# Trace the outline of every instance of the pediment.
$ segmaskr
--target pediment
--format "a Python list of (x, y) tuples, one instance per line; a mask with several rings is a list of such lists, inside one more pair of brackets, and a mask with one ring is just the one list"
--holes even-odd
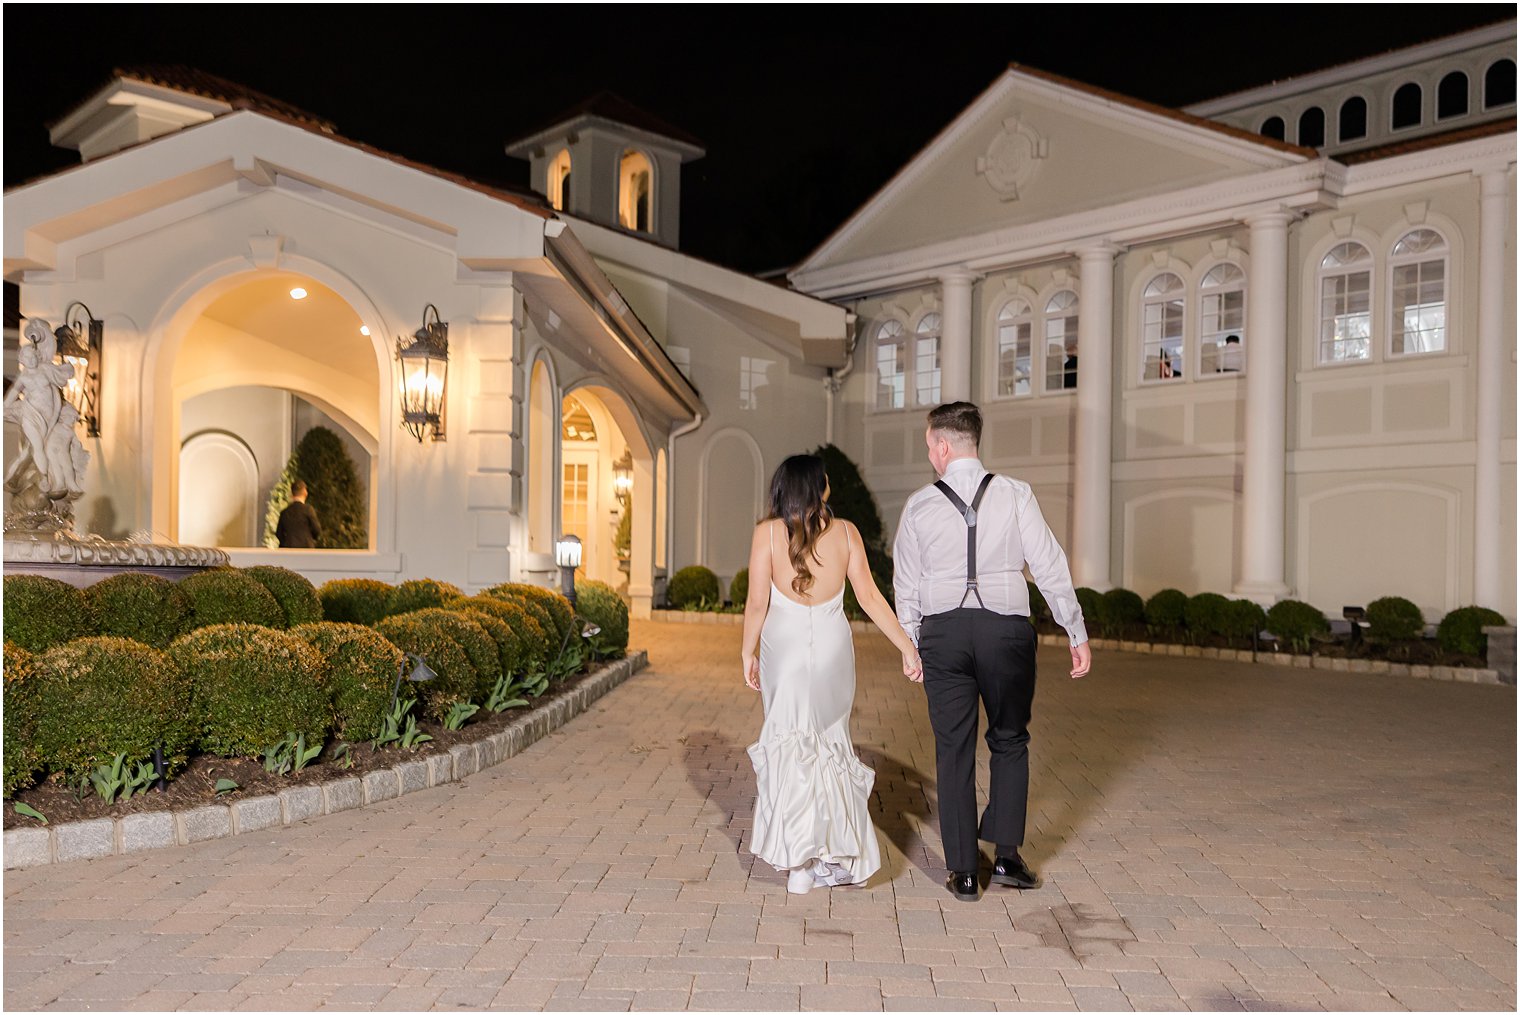
[(1307, 161), (1314, 153), (1251, 136), (1227, 127), (1028, 70), (1011, 68), (803, 264), (802, 271), (903, 251), (956, 238), (1007, 229), (1238, 178)]

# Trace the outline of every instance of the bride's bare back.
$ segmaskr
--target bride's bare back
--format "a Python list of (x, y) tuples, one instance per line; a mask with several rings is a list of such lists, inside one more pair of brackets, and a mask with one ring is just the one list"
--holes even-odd
[(830, 601), (841, 592), (850, 569), (852, 550), (860, 544), (850, 522), (834, 519), (820, 534), (808, 563), (814, 579), (805, 596), (796, 593), (792, 584), (797, 572), (790, 558), (788, 533), (784, 521), (773, 519), (761, 524), (766, 529), (771, 568), (771, 580), (782, 595), (803, 605), (813, 605)]

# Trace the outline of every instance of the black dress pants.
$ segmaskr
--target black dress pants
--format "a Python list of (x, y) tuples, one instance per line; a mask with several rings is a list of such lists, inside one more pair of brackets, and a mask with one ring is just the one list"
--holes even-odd
[[(978, 871), (978, 837), (999, 845), (1016, 846), (1024, 843), (1029, 775), (1027, 744), (1036, 673), (1036, 635), (1028, 617), (1000, 614), (977, 608), (965, 608), (924, 617), (920, 629), (920, 649), (930, 719), (936, 742), (939, 817), (947, 869), (969, 874)], [(976, 818), (975, 760), (979, 702), (987, 710), (988, 726), (985, 738), (991, 751), (989, 801), (978, 825)]]

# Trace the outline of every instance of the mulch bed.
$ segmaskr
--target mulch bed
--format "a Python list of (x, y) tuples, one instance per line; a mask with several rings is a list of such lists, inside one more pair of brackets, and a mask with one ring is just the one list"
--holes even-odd
[[(152, 790), (109, 805), (89, 786), (82, 797), (75, 789), (51, 779), (16, 793), (8, 803), (24, 803), (44, 815), (52, 825), (92, 819), (120, 817), (132, 814), (185, 809), (276, 793), (286, 788), (321, 784), (448, 752), (453, 746), (479, 741), (501, 731), (530, 709), (518, 708), (495, 714), (482, 710), (459, 731), (447, 731), (439, 724), (419, 720), (419, 728), (434, 738), (408, 751), (392, 744), (375, 751), (367, 744), (353, 744), (346, 759), (333, 761), (337, 740), (330, 742), (321, 756), (300, 771), (281, 776), (266, 772), (260, 760), (222, 758), (204, 754), (193, 757), (185, 769), (169, 778), (164, 792)], [(4, 807), (4, 829), (42, 826), (36, 819), (16, 814), (13, 806)], [(573, 687), (590, 674), (582, 674), (562, 683), (532, 703), (534, 708), (552, 701), (563, 691)], [(218, 795), (214, 788), (221, 778), (237, 782), (239, 789)]]

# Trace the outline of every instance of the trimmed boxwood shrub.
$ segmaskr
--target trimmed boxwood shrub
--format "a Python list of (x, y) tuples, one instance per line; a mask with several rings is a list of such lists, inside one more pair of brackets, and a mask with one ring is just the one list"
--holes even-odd
[(1267, 612), (1267, 628), (1280, 639), (1291, 645), (1296, 652), (1309, 653), (1314, 636), (1329, 632), (1329, 625), (1322, 612), (1317, 608), (1301, 601), (1286, 599), (1274, 604)]
[(181, 580), (178, 587), (191, 602), (193, 613), (189, 626), (191, 630), (222, 624), (248, 624), (272, 628), (284, 628), (284, 611), (274, 596), (255, 579), (233, 568), (219, 568), (198, 573)]
[(142, 572), (125, 572), (108, 577), (83, 590), (102, 635), (129, 638), (162, 649), (190, 628), (193, 612), (191, 601), (175, 583), (161, 576)]
[(403, 582), (392, 590), (386, 603), (386, 616), (395, 616), (429, 608), (444, 606), (449, 602), (462, 596), (461, 590), (451, 583), (428, 579), (416, 579)]
[(698, 564), (679, 569), (672, 578), (668, 587), (668, 598), (672, 607), (678, 609), (700, 606), (704, 601), (710, 606), (721, 603), (721, 593), (716, 573)]
[(1145, 619), (1144, 602), (1138, 594), (1130, 590), (1122, 588), (1114, 588), (1103, 594), (1103, 612), (1105, 624), (1111, 636), (1123, 637), (1134, 628), (1143, 624)]
[(618, 658), (625, 654), (629, 635), (629, 613), (627, 605), (611, 586), (595, 580), (587, 580), (576, 583), (578, 612), (587, 620), (601, 628), (600, 633), (589, 639), (591, 649), (596, 658)]
[(403, 657), (400, 651), (378, 632), (369, 627), (348, 623), (316, 622), (293, 627), (288, 633), (303, 640), (322, 656), (324, 671), (323, 686), (332, 705), (335, 733), (350, 744), (371, 741), (381, 732), (389, 706), (390, 698)]
[(1481, 631), (1484, 626), (1498, 626), (1507, 624), (1507, 620), (1498, 612), (1478, 606), (1469, 606), (1454, 610), (1447, 614), (1438, 626), (1437, 637), (1439, 644), (1444, 651), (1482, 658), (1486, 658), (1487, 636)]
[(259, 565), (241, 569), (242, 573), (258, 582), (273, 596), (280, 606), (285, 618), (284, 628), (323, 621), (324, 617), (323, 607), (313, 584), (303, 576), (288, 568), (266, 565)]
[(457, 642), (464, 651), (476, 673), (476, 682), (471, 694), (472, 701), (483, 702), (494, 686), (502, 671), (499, 649), (496, 641), (484, 627), (469, 612), (442, 608), (431, 608), (406, 615), (426, 623), (438, 626)]
[(483, 594), (475, 598), (482, 601), (493, 601), (509, 603), (517, 607), (535, 623), (532, 632), (537, 648), (536, 658), (546, 664), (558, 655), (562, 643), (561, 636), (557, 634), (557, 627), (547, 606), (534, 598), (510, 592), (499, 592), (493, 595)]
[(548, 639), (541, 626), (518, 602), (509, 599), (487, 596), (478, 596), (454, 601), (446, 608), (470, 612), (498, 620), (503, 624), (511, 640), (509, 647), (504, 648), (498, 638), (503, 671), (514, 676), (522, 676), (536, 665), (544, 663), (548, 652)]
[(80, 590), (62, 581), (37, 575), (17, 574), (4, 576), (3, 614), (4, 634), (6, 639), (32, 652), (42, 652), (56, 645), (94, 634), (96, 630), (95, 619), (88, 602)]
[[(747, 601), (749, 581), (749, 570), (745, 568), (739, 571), (730, 582), (728, 596), (729, 602), (738, 607), (744, 607)], [(579, 585), (577, 585), (577, 594), (579, 598)]]
[(482, 703), (488, 699), (499, 674), (518, 675), (522, 673), (522, 645), (520, 636), (503, 620), (494, 614), (484, 611), (472, 611), (461, 608), (457, 601), (444, 609), (460, 613), (483, 628), (494, 644), (497, 662), (496, 668), (488, 680), (478, 673), (476, 701)]
[(318, 595), (325, 621), (340, 623), (353, 623), (371, 626), (387, 616), (387, 606), (394, 587), (385, 582), (373, 579), (332, 579), (319, 588)]
[(174, 641), (168, 652), (193, 684), (202, 750), (224, 757), (255, 757), (290, 733), (304, 734), (308, 745), (323, 742), (332, 724), (332, 707), (324, 681), (323, 655), (304, 640), (285, 631), (249, 624), (223, 624), (201, 628)]
[(1221, 633), (1232, 642), (1243, 641), (1250, 647), (1259, 631), (1266, 627), (1267, 617), (1265, 610), (1258, 604), (1253, 601), (1245, 599), (1234, 599), (1227, 602), (1221, 611)]
[(436, 675), (435, 679), (421, 684), (404, 685), (402, 695), (408, 685), (421, 701), (423, 716), (440, 722), (444, 719), (455, 702), (468, 701), (476, 691), (477, 674), (463, 648), (440, 624), (418, 618), (414, 613), (385, 618), (374, 628), (400, 650), (413, 653), (423, 658)]
[(573, 625), (573, 613), (568, 600), (560, 593), (535, 585), (524, 583), (507, 583), (486, 589), (483, 594), (524, 600), (536, 603), (544, 608), (552, 625), (553, 635), (562, 640), (569, 634)]
[(1184, 611), (1184, 617), (1189, 636), (1194, 639), (1211, 635), (1220, 635), (1224, 633), (1225, 613), (1229, 600), (1224, 596), (1216, 593), (1206, 592), (1188, 598)]
[(15, 792), (33, 784), (36, 772), (42, 767), (42, 757), (37, 745), (37, 688), (35, 655), (8, 641), (4, 646), (3, 673), (4, 796), (8, 798)]
[(73, 780), (85, 775), (97, 765), (110, 763), (116, 754), (124, 754), (130, 763), (150, 760), (155, 747), (161, 745), (170, 768), (180, 765), (197, 738), (191, 677), (170, 654), (137, 641), (111, 637), (89, 637), (55, 647), (35, 659), (36, 748), (43, 766)]
[(1188, 601), (1186, 594), (1176, 589), (1169, 588), (1158, 591), (1146, 601), (1144, 609), (1146, 623), (1153, 632), (1175, 632), (1184, 627), (1186, 622), (1186, 608)]
[(1379, 598), (1369, 603), (1366, 610), (1370, 639), (1385, 645), (1416, 639), (1423, 634), (1425, 623), (1423, 615), (1418, 606), (1409, 600), (1395, 596)]
[(1086, 626), (1092, 634), (1106, 636), (1108, 631), (1105, 602), (1102, 594), (1090, 587), (1077, 587), (1075, 592)]

